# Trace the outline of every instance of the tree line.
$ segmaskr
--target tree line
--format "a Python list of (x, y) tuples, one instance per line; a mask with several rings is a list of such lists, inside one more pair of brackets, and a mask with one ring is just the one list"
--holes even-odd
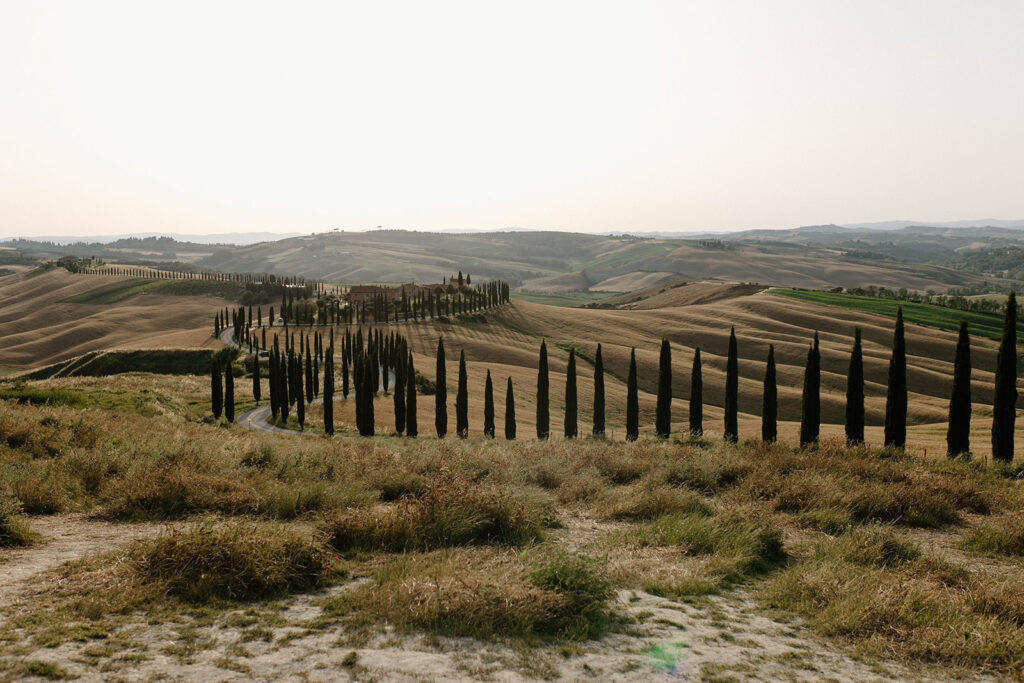
[[(375, 434), (373, 399), (379, 390), (388, 391), (389, 369), (394, 375), (395, 432), (412, 437), (419, 435), (416, 414), (417, 374), (404, 336), (371, 331), (364, 340), (362, 328), (353, 333), (347, 329), (341, 343), (342, 393), (346, 399), (351, 389), (355, 396), (357, 429), (363, 437)], [(334, 329), (326, 353), (322, 335), (300, 336), (296, 354), (294, 332), (287, 336), (283, 355), (275, 335), (270, 361), (272, 416), (287, 421), (288, 405), (297, 405), (300, 426), (305, 423), (301, 406), (304, 367), (308, 403), (320, 392), (316, 378), (320, 362), (324, 366), (325, 432), (333, 434), (334, 358)], [(1012, 291), (1005, 304), (1003, 332), (997, 355), (991, 436), (993, 459), (1007, 462), (1013, 460), (1017, 389), (1016, 329), (1018, 308)], [(956, 349), (948, 415), (947, 452), (950, 457), (970, 452), (971, 382), (970, 335), (967, 321), (961, 321)], [(896, 448), (906, 447), (908, 400), (905, 328), (901, 307), (895, 321), (885, 404), (884, 446)], [(818, 442), (821, 422), (821, 353), (817, 332), (808, 347), (803, 378), (799, 443), (805, 448)], [(865, 413), (864, 366), (860, 328), (856, 328), (848, 366), (844, 426), (847, 443), (855, 445), (864, 443)], [(671, 348), (667, 338), (661, 342), (654, 431), (660, 439), (671, 436), (673, 394)], [(728, 340), (725, 388), (723, 437), (730, 442), (738, 441), (738, 341), (733, 327)], [(774, 346), (768, 346), (762, 396), (761, 439), (770, 442), (778, 439), (778, 393)], [(536, 437), (547, 440), (551, 434), (550, 382), (546, 341), (540, 343), (536, 392)], [(448, 434), (447, 357), (443, 338), (439, 338), (436, 350), (435, 432), (440, 439)], [(563, 435), (570, 439), (579, 437), (576, 349), (570, 348), (565, 381)], [(688, 433), (699, 437), (704, 432), (701, 348), (694, 353), (690, 384)], [(635, 441), (640, 433), (637, 365), (635, 347), (630, 353), (626, 402), (626, 440)], [(601, 343), (594, 356), (594, 397), (592, 409), (592, 435), (605, 436), (605, 374)], [(459, 356), (455, 409), (455, 434), (462, 439), (469, 435), (467, 366), (463, 350)], [(485, 380), (483, 433), (488, 437), (495, 437), (495, 405), (490, 370)], [(513, 379), (506, 380), (504, 436), (511, 441), (517, 434)], [(218, 417), (221, 397), (216, 363), (213, 372), (214, 414)], [(259, 402), (259, 357), (257, 353), (253, 387), (255, 399)]]

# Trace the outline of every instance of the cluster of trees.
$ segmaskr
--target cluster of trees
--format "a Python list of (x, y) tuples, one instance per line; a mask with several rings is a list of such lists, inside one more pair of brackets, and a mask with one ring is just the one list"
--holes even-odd
[[(372, 330), (364, 341), (361, 328), (354, 335), (347, 329), (342, 342), (342, 394), (349, 396), (349, 366), (352, 365), (358, 430), (364, 436), (374, 435), (373, 399), (379, 390), (388, 391), (389, 371), (394, 373), (395, 431), (414, 437), (418, 435), (416, 416), (416, 374), (405, 337)], [(325, 358), (321, 335), (301, 337), (298, 353), (294, 354), (294, 332), (286, 338), (286, 356), (280, 353), (276, 336), (270, 357), (272, 414), (276, 418), (281, 410), (286, 421), (288, 405), (299, 405), (299, 423), (303, 424), (302, 352), (304, 343), (307, 402), (319, 393), (316, 377), (319, 360), (325, 367), (325, 400), (332, 405), (334, 385), (334, 329)], [(1013, 459), (1017, 388), (1016, 331), (1018, 308), (1012, 291), (1005, 304), (1004, 325), (995, 371), (992, 434), (992, 451), (995, 460), (1009, 461)], [(947, 451), (950, 457), (970, 452), (971, 380), (970, 338), (967, 321), (961, 322), (956, 350), (947, 434)], [(899, 448), (906, 447), (908, 399), (905, 327), (900, 307), (894, 329), (886, 395), (884, 445)], [(800, 446), (805, 447), (818, 442), (821, 420), (821, 359), (819, 339), (816, 332), (806, 354), (801, 405)], [(856, 329), (848, 367), (844, 432), (850, 445), (863, 443), (865, 423), (864, 378), (861, 331)], [(738, 441), (738, 344), (734, 327), (729, 334), (726, 369), (723, 436), (727, 441)], [(660, 351), (655, 432), (661, 439), (670, 437), (672, 418), (672, 364), (670, 343), (663, 338)], [(778, 393), (774, 347), (769, 345), (763, 388), (761, 439), (774, 442), (778, 435)], [(546, 342), (540, 342), (537, 383), (536, 438), (550, 438), (550, 383)], [(440, 439), (448, 434), (447, 361), (443, 337), (438, 342), (436, 354), (435, 431)], [(566, 376), (563, 436), (578, 438), (578, 404), (576, 350), (570, 347)], [(689, 433), (703, 435), (703, 390), (701, 352), (697, 347), (692, 365), (689, 404)], [(627, 379), (626, 440), (637, 440), (640, 429), (636, 351), (632, 349)], [(606, 431), (603, 350), (599, 343), (594, 360), (593, 435), (602, 436)], [(461, 438), (469, 436), (468, 384), (465, 354), (460, 352), (455, 409), (455, 434)], [(483, 432), (488, 437), (495, 436), (493, 383), (488, 370), (485, 384)], [(505, 404), (505, 439), (515, 439), (517, 434), (513, 382), (508, 377)], [(219, 365), (214, 364), (214, 413), (219, 418)], [(333, 405), (325, 409), (325, 430), (333, 434)], [(253, 391), (258, 403), (259, 389), (257, 365)]]
[[(996, 314), (1001, 311), (1003, 304), (995, 298), (967, 298), (969, 294), (953, 289), (949, 294), (940, 294), (931, 290), (922, 293), (904, 288), (896, 289), (889, 289), (883, 286), (872, 286), (867, 287), (839, 288), (831, 291), (840, 291), (847, 294), (908, 302), (930, 304), (963, 311), (979, 312)], [(985, 292), (974, 292), (979, 294)]]
[[(341, 296), (327, 291), (319, 283), (289, 284), (280, 288), (280, 306), (277, 311), (286, 326), (327, 326), (378, 323), (395, 323), (469, 314), (504, 304), (510, 300), (510, 287), (506, 282), (495, 281), (476, 287), (466, 284), (458, 288), (441, 288), (409, 294), (403, 288), (401, 297), (392, 301), (380, 294), (370, 301), (344, 302)], [(215, 336), (228, 327), (229, 318), (237, 340), (252, 345), (255, 341), (250, 338), (254, 330), (264, 327), (263, 306), (250, 304), (231, 311), (226, 308), (215, 313), (214, 328)], [(272, 325), (276, 319), (274, 306), (270, 306), (267, 321)]]

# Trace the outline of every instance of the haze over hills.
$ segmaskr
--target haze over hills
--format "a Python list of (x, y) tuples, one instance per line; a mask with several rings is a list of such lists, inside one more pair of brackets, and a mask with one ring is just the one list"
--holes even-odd
[[(754, 282), (766, 285), (816, 288), (874, 286), (969, 293), (1004, 292), (1024, 281), (1024, 230), (1001, 226), (977, 227), (914, 226), (886, 229), (824, 225), (781, 230), (755, 230), (701, 237), (638, 236), (629, 234), (603, 235), (551, 231), (423, 232), (401, 230), (341, 231), (294, 236), (245, 244), (204, 243), (154, 236), (72, 244), (15, 239), (0, 243), (0, 260), (22, 264), (35, 259), (54, 260), (65, 255), (96, 256), (115, 263), (182, 263), (191, 268), (233, 272), (262, 272), (299, 276), (339, 284), (386, 282), (433, 282), (463, 270), (483, 279), (501, 279), (520, 289), (539, 292), (627, 292), (681, 279)], [(992, 221), (1010, 225), (1017, 221)]]

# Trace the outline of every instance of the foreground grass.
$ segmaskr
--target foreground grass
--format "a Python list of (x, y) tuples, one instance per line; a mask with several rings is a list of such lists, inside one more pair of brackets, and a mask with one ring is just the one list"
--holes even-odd
[[(0, 413), (0, 480), (9, 486), (8, 503), (33, 515), (76, 510), (115, 520), (185, 520), (183, 529), (63, 568), (32, 605), (23, 605), (11, 642), (61, 643), (95, 629), (106, 635), (141, 612), (155, 619), (203, 618), (246, 601), (267, 602), (351, 578), (347, 591), (324, 599), (324, 628), (369, 629), (388, 623), (404, 631), (492, 638), (587, 640), (616, 625), (615, 590), (639, 590), (678, 600), (744, 585), (766, 606), (805, 617), (809, 626), (878, 654), (1019, 675), (1024, 654), (1020, 519), (1024, 495), (1015, 471), (959, 460), (922, 460), (896, 452), (824, 442), (811, 451), (775, 444), (675, 443), (653, 439), (624, 444), (601, 441), (501, 442), (482, 440), (292, 438), (191, 421), (177, 413), (160, 417), (10, 401)], [(915, 537), (939, 533), (949, 553), (921, 552)], [(205, 516), (224, 521), (196, 526), (190, 519)]]
[[(908, 322), (951, 331), (958, 331), (960, 319), (966, 319), (970, 324), (971, 333), (992, 339), (1000, 340), (1002, 332), (1002, 316), (974, 311), (963, 311), (935, 305), (900, 301), (830, 292), (784, 289), (772, 289), (770, 293), (813, 303), (835, 306), (896, 318), (898, 307), (902, 306), (905, 320)], [(1024, 334), (1024, 323), (1018, 323), (1018, 335)]]

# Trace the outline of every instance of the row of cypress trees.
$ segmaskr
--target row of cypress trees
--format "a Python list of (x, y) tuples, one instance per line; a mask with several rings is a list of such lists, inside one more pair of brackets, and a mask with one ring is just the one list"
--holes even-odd
[[(348, 365), (353, 366), (358, 430), (363, 435), (374, 434), (373, 398), (381, 384), (387, 392), (389, 369), (394, 371), (395, 431), (416, 437), (416, 374), (406, 340), (399, 335), (384, 336), (377, 330), (364, 342), (361, 329), (354, 335), (347, 331), (342, 344), (343, 394), (348, 397)], [(305, 345), (305, 366), (300, 353), (295, 354), (293, 340), (282, 356), (276, 335), (269, 359), (272, 415), (287, 420), (289, 406), (295, 406), (300, 425), (304, 424), (302, 367), (305, 367), (306, 402), (318, 394), (317, 360), (323, 359), (325, 400), (330, 392), (330, 407), (325, 407), (325, 429), (333, 434), (334, 334), (332, 329), (329, 351), (325, 354), (320, 336)], [(1016, 335), (1017, 313), (1015, 294), (1008, 297), (995, 376), (992, 437), (993, 458), (1012, 461), (1016, 399)], [(970, 451), (971, 369), (968, 322), (961, 321), (956, 349), (947, 435), (947, 453), (952, 456)], [(898, 448), (905, 448), (908, 402), (905, 328), (902, 307), (897, 312), (888, 375), (885, 415), (884, 444)], [(807, 352), (802, 390), (800, 446), (809, 446), (819, 439), (821, 416), (821, 357), (819, 337), (816, 332)], [(864, 371), (861, 329), (856, 328), (848, 367), (845, 414), (845, 437), (852, 446), (864, 442)], [(738, 344), (734, 328), (730, 330), (726, 367), (723, 438), (732, 442), (738, 439)], [(671, 349), (667, 339), (661, 341), (655, 431), (660, 438), (668, 438), (671, 430), (672, 379)], [(778, 396), (774, 346), (769, 345), (763, 388), (761, 438), (767, 442), (777, 440)], [(546, 341), (541, 342), (538, 362), (536, 432), (539, 440), (550, 437), (549, 369)], [(442, 439), (448, 432), (446, 360), (443, 337), (438, 340), (436, 362), (435, 431)], [(566, 375), (564, 437), (578, 437), (577, 350), (570, 348)], [(689, 411), (689, 432), (703, 434), (703, 393), (701, 350), (696, 348), (691, 373)], [(632, 349), (627, 380), (626, 438), (633, 441), (639, 437), (638, 383), (636, 357)], [(598, 345), (594, 361), (593, 435), (605, 433), (605, 395), (602, 347)], [(465, 438), (469, 433), (466, 355), (461, 351), (455, 404), (457, 436)], [(212, 385), (214, 416), (220, 418), (221, 405), (231, 405), (229, 420), (233, 420), (233, 380), (229, 378), (222, 394), (220, 361), (213, 362)], [(495, 435), (493, 383), (488, 369), (484, 397), (484, 435)], [(516, 438), (513, 381), (508, 377), (505, 406), (505, 438)], [(254, 397), (259, 401), (259, 359), (257, 353), (254, 370)]]

